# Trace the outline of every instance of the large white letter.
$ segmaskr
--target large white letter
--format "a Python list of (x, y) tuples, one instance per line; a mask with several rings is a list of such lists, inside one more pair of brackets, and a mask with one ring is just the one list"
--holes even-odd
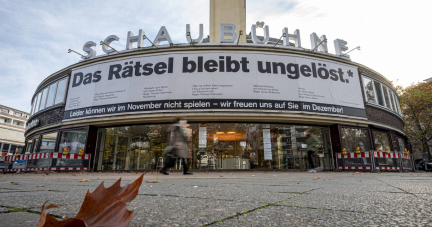
[(81, 58), (83, 59), (87, 59), (94, 58), (96, 55), (96, 50), (95, 50), (90, 47), (96, 46), (96, 42), (95, 44), (93, 41), (89, 41), (85, 43), (83, 47), (83, 51), (87, 53), (88, 53), (87, 56)]
[(138, 48), (143, 47), (144, 40), (143, 35), (144, 37), (144, 33), (142, 29), (141, 30), (140, 28), (139, 33), (136, 37), (131, 31), (128, 32), (127, 37), (126, 50), (132, 49), (133, 43), (136, 42), (137, 42), (137, 46)]
[[(220, 42), (223, 43), (234, 43), (237, 39), (236, 26), (233, 24), (220, 24)], [(232, 36), (232, 38), (230, 39), (225, 39), (225, 36)]]
[[(335, 42), (334, 43), (336, 55), (341, 55), (339, 56), (343, 55), (342, 51), (346, 51), (348, 50), (347, 43), (347, 42), (341, 39), (337, 39), (333, 41)], [(348, 55), (344, 55), (344, 57), (349, 57), (347, 58), (351, 57)]]
[(283, 36), (283, 45), (285, 46), (289, 46), (289, 40), (294, 40), (295, 42), (295, 47), (301, 47), (301, 44), (300, 33), (299, 29), (296, 29), (294, 32), (294, 34), (289, 34), (288, 32), (288, 28), (285, 27), (282, 31), (285, 36), (284, 38)]
[[(118, 41), (119, 39), (120, 38), (115, 35), (111, 35), (107, 37), (104, 41), (104, 43), (105, 43), (109, 45), (110, 43), (114, 41)], [(111, 49), (107, 49), (107, 46), (104, 44), (102, 45), (102, 49), (105, 53), (109, 54), (113, 52), (115, 52), (115, 50)]]
[(159, 45), (160, 42), (164, 41), (168, 41), (169, 44), (172, 44), (172, 41), (166, 28), (164, 27), (166, 26), (162, 26), (159, 31), (153, 43), (155, 46)]
[(186, 38), (188, 43), (194, 42), (195, 43), (201, 43), (203, 40), (203, 24), (200, 24), (199, 27), (199, 37), (196, 39), (192, 39), (191, 36), (190, 28), (190, 24), (187, 24), (186, 27)]
[[(319, 43), (321, 45), (317, 48), (320, 50), (327, 53), (328, 52), (327, 41), (323, 42), (323, 40), (326, 40), (326, 36), (324, 35), (323, 35), (319, 38), (317, 34), (316, 33), (312, 33), (310, 36), (311, 42), (311, 48), (314, 50)], [(314, 51), (316, 51), (315, 49)]]
[(269, 40), (269, 28), (266, 24), (263, 29), (264, 29), (264, 36), (263, 40), (261, 40), (257, 37), (256, 30), (257, 25), (255, 24), (253, 24), (251, 30), (251, 36), (253, 43), (258, 44), (266, 44)]

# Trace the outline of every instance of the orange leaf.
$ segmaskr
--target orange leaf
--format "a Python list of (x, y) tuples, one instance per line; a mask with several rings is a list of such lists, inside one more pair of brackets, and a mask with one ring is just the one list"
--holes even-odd
[(57, 207), (56, 205), (50, 204), (45, 207), (45, 202), (42, 207), (41, 217), (37, 226), (40, 227), (52, 227), (50, 226), (66, 227), (79, 226), (77, 227), (100, 226), (122, 226), (127, 227), (130, 223), (135, 214), (135, 212), (127, 210), (127, 203), (131, 202), (138, 194), (139, 188), (142, 184), (144, 173), (137, 180), (130, 184), (128, 184), (124, 187), (120, 187), (121, 178), (109, 188), (105, 188), (103, 182), (91, 193), (88, 191), (80, 210), (76, 217), (68, 219), (63, 221), (59, 221), (55, 218), (45, 212), (46, 209)]

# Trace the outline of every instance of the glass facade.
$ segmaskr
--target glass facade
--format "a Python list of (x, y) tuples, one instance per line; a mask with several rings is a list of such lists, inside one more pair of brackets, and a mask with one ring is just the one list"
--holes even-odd
[[(319, 167), (323, 169), (332, 169), (333, 165), (329, 130), (328, 127), (305, 126), (276, 124), (234, 123), (190, 123), (184, 125), (184, 132), (189, 144), (190, 168), (195, 169), (293, 169), (304, 170), (309, 169), (311, 164), (308, 156), (306, 130), (310, 130), (313, 136), (317, 138), (318, 143), (313, 149), (311, 159), (315, 167)], [(119, 127), (103, 128), (99, 130), (97, 154), (97, 170), (154, 170), (160, 168), (163, 162), (162, 152), (169, 142), (169, 124), (162, 124), (158, 125), (139, 125)]]

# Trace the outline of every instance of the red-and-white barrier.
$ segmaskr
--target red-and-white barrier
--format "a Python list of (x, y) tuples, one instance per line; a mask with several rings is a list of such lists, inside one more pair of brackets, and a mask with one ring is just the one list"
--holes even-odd
[(398, 167), (375, 167), (375, 169), (382, 170), (399, 170), (402, 168)]
[[(374, 151), (373, 153), (374, 159), (377, 158), (387, 158), (396, 159), (400, 159), (400, 153), (392, 152), (391, 153), (381, 152)], [(375, 163), (375, 170), (401, 170), (401, 167), (399, 166), (379, 166), (378, 162)], [(398, 161), (397, 162), (395, 159), (394, 164), (400, 164), (400, 160)]]
[[(337, 159), (336, 163), (342, 166), (338, 166), (337, 169), (342, 170), (392, 170), (396, 171), (405, 170), (413, 170), (412, 157), (404, 153), (393, 152), (389, 153), (377, 151), (369, 151), (371, 152), (349, 153), (345, 154), (339, 153), (336, 155)], [(357, 158), (370, 158), (371, 163), (367, 165), (347, 166), (345, 165), (353, 165), (351, 164), (344, 164), (346, 163), (345, 159), (355, 159)], [(392, 166), (383, 166), (375, 159), (382, 159), (380, 158), (389, 159), (393, 159)]]
[(81, 155), (75, 154), (69, 154), (65, 155), (61, 153), (51, 153), (51, 158), (58, 159), (68, 159), (85, 160), (89, 160), (90, 158), (90, 154), (84, 154), (80, 156)]
[(374, 158), (399, 158), (399, 153), (394, 153), (378, 152), (373, 152), (374, 156)]
[(370, 152), (362, 152), (358, 153), (348, 153), (345, 155), (344, 155), (340, 153), (337, 154), (338, 158), (338, 159), (351, 158), (369, 158), (370, 156)]
[(11, 156), (7, 156), (5, 157), (5, 161), (9, 161), (13, 162), (11, 161), (22, 160), (27, 160), (27, 156), (29, 155), (19, 155), (17, 156), (13, 155)]
[(404, 159), (411, 159), (410, 155), (405, 154), (401, 154), (401, 158)]
[(352, 170), (369, 170), (372, 168), (369, 166), (358, 167), (346, 166), (339, 166), (338, 170), (339, 169), (347, 170), (345, 169)]
[[(42, 159), (59, 159), (82, 160), (90, 160), (91, 156), (90, 154), (85, 154), (81, 155), (77, 154), (67, 154), (65, 155), (61, 153), (55, 153), (57, 152), (53, 153), (42, 153), (26, 154), (14, 156), (0, 156), (0, 158), (3, 158), (5, 162), (6, 161), (13, 162), (17, 160), (25, 160), (23, 161)], [(89, 170), (89, 168), (87, 167), (46, 167), (42, 168), (31, 168), (9, 169), (5, 169), (1, 171), (6, 172), (16, 172), (37, 171), (58, 170), (58, 171), (69, 170)]]
[(52, 153), (36, 153), (32, 154), (29, 154), (27, 160), (40, 159), (45, 159), (50, 158), (50, 154)]
[(48, 169), (52, 170), (56, 170), (58, 171), (67, 170), (88, 170), (88, 168), (86, 167), (52, 167)]
[(344, 154), (340, 153), (337, 154), (337, 159), (345, 160), (346, 159), (365, 158), (371, 159), (370, 162), (370, 164), (357, 166), (345, 166), (345, 161), (343, 161), (343, 166), (338, 166), (337, 169), (344, 170), (371, 170), (372, 168), (372, 160), (370, 152), (361, 152), (357, 153), (348, 153)]
[(20, 168), (22, 169), (4, 169), (3, 172), (24, 172), (27, 170), (24, 168)]

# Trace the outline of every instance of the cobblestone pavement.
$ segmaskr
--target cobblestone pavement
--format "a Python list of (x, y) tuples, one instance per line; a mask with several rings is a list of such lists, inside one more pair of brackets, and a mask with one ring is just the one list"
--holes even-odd
[[(334, 173), (326, 172), (316, 173), (294, 172), (223, 172), (197, 173), (185, 176), (177, 172), (166, 176), (148, 173), (144, 177), (144, 181), (158, 179), (162, 183), (143, 183), (136, 199), (129, 204), (128, 209), (138, 212), (130, 226), (432, 226), (432, 173), (356, 173), (350, 172)], [(93, 191), (103, 180), (107, 188), (122, 176), (122, 186), (137, 179), (140, 175), (132, 173), (52, 173), (48, 175), (42, 174), (0, 174), (0, 226), (35, 226), (39, 218), (40, 207), (47, 199), (60, 207), (48, 211), (59, 218), (65, 215), (72, 217), (76, 216), (87, 190)], [(90, 182), (76, 182), (83, 179), (90, 179)]]

